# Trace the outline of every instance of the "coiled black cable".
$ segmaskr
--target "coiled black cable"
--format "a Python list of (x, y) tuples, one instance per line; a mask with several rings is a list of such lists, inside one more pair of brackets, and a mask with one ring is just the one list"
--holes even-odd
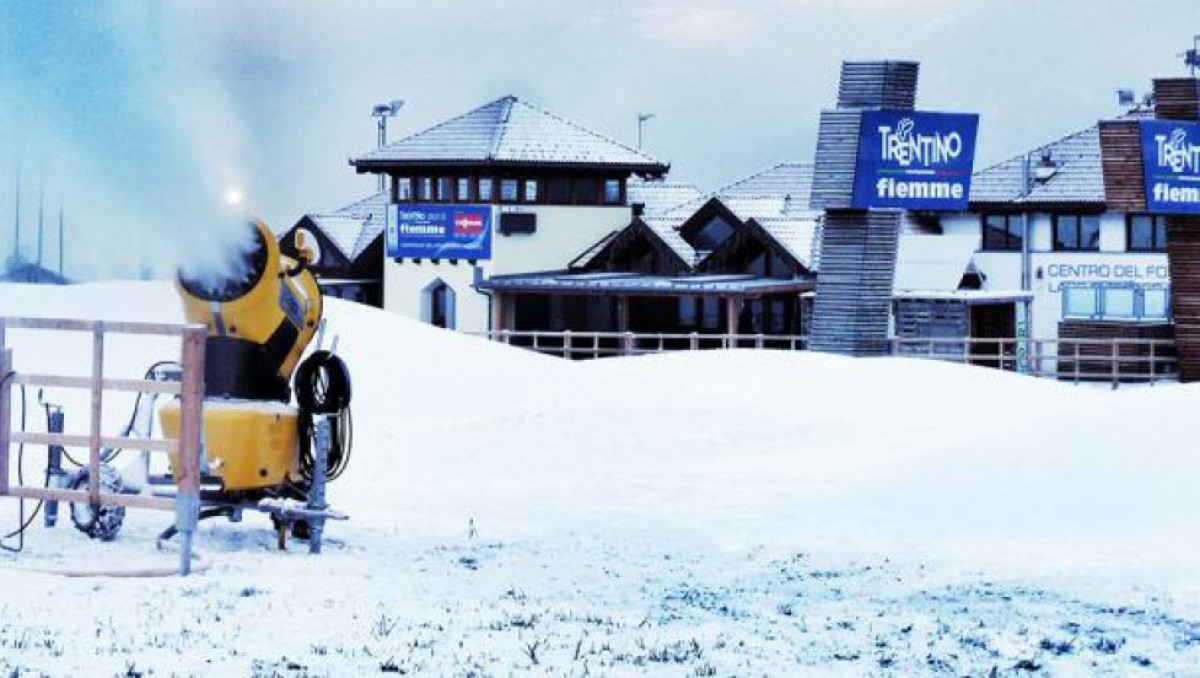
[[(18, 528), (0, 538), (0, 550), (13, 553), (23, 552), (25, 532), (39, 514), (44, 504), (44, 500), (39, 499), (34, 510), (26, 520), (25, 516), (25, 498), (19, 498)], [(24, 485), (23, 468), (25, 445), (21, 442), (18, 446), (17, 477), (18, 485)], [(21, 397), (21, 407), (20, 428), (23, 433), (26, 429), (27, 407), (25, 386), (21, 385), (20, 389)], [(0, 388), (7, 388), (9, 382), (15, 375), (16, 371), (10, 371), (0, 378)], [(4, 540), (12, 539), (15, 536), (18, 540), (17, 546), (13, 547), (3, 543)], [(49, 487), (49, 473), (47, 469), (44, 486)]]
[(351, 384), (348, 368), (340, 357), (328, 351), (316, 351), (301, 363), (295, 374), (294, 387), (300, 411), (299, 420), (300, 447), (299, 470), (305, 481), (311, 484), (314, 464), (313, 455), (314, 415), (329, 415), (331, 423), (331, 436), (326, 477), (327, 481), (337, 480), (349, 464), (352, 449)]

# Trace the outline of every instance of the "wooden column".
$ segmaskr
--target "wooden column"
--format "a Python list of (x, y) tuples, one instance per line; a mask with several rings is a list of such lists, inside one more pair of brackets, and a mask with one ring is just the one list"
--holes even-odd
[(738, 323), (743, 305), (745, 301), (740, 297), (731, 297), (725, 299), (726, 307), (726, 316), (728, 343), (729, 348), (735, 347), (735, 336), (738, 332)]
[(502, 331), (508, 329), (507, 310), (506, 306), (510, 303), (508, 296), (498, 291), (493, 291), (492, 296), (492, 332), (497, 335)]

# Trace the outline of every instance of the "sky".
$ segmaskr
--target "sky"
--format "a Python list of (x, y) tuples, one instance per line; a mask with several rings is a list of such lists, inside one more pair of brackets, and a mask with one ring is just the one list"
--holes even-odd
[[(509, 93), (634, 146), (639, 111), (656, 114), (645, 126), (645, 150), (671, 165), (670, 177), (709, 190), (782, 160), (812, 161), (819, 110), (833, 106), (842, 59), (889, 58), (921, 61), (918, 108), (981, 114), (977, 169), (1119, 113), (1115, 90), (1149, 91), (1151, 77), (1186, 75), (1179, 55), (1200, 31), (1200, 3), (1195, 0), (726, 0), (489, 1), (328, 0), (3, 0), (0, 11), (0, 185), (0, 254), (13, 251), (16, 174), (21, 172), (22, 254), (33, 259), (40, 187), (44, 187), (48, 231), (43, 262), (56, 267), (58, 208), (66, 214), (66, 274), (85, 279), (169, 272), (226, 235), (246, 210), (282, 231), (307, 212), (335, 209), (372, 192), (375, 178), (356, 175), (347, 160), (376, 144), (372, 105), (399, 98), (407, 102), (388, 130), (393, 141)], [(245, 198), (237, 208), (225, 204), (235, 190)]]

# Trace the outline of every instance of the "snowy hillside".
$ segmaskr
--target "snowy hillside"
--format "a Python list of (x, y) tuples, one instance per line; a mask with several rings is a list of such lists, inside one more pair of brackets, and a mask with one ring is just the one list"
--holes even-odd
[[(0, 555), (0, 674), (137, 673), (356, 675), (368, 672), (603, 674), (781, 675), (1050, 670), (1070, 674), (1186, 669), (1200, 663), (1200, 498), (1194, 424), (1200, 388), (1163, 385), (1112, 392), (950, 364), (894, 359), (853, 360), (811, 353), (707, 352), (572, 363), (457, 335), (337, 300), (328, 303), (329, 328), (354, 374), (355, 453), (347, 474), (331, 488), (331, 501), (353, 519), (328, 528), (328, 554), (311, 558), (300, 547), (278, 554), (267, 520), (206, 522), (197, 540), (213, 568), (188, 580), (70, 580), (21, 570), (156, 562), (152, 536), (169, 521), (162, 513), (131, 512), (120, 541), (92, 544), (68, 526), (32, 529), (22, 556)], [(179, 303), (169, 285), (152, 283), (49, 288), (0, 286), (0, 315), (39, 315), (176, 321)], [(19, 369), (58, 372), (85, 364), (87, 343), (10, 334)], [(136, 377), (153, 360), (172, 357), (170, 343), (130, 339), (113, 346), (111, 375)], [(83, 401), (57, 393), (70, 422), (84, 423)], [(0, 535), (16, 523), (16, 501), (1, 499)], [(124, 420), (129, 406), (116, 399), (106, 413), (111, 429)]]

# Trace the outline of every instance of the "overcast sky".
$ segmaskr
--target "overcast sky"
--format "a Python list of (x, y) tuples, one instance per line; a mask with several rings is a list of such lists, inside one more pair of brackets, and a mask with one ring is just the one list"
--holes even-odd
[(783, 159), (812, 161), (818, 111), (833, 104), (841, 59), (902, 58), (922, 61), (918, 107), (981, 113), (977, 168), (1118, 113), (1114, 91), (1123, 85), (1147, 92), (1151, 77), (1186, 74), (1178, 56), (1200, 30), (1200, 3), (1195, 0), (742, 0), (476, 1), (156, 0), (2, 0), (0, 13), (0, 252), (11, 252), (14, 169), (22, 166), (25, 253), (32, 257), (39, 177), (43, 177), (52, 222), (63, 204), (69, 227), (68, 275), (103, 275), (116, 270), (169, 266), (222, 216), (221, 199), (230, 190), (242, 191), (248, 207), (281, 231), (306, 212), (332, 209), (371, 192), (374, 179), (355, 175), (346, 159), (375, 145), (371, 105), (398, 97), (408, 101), (389, 134), (393, 140), (507, 94), (514, 94), (633, 146), (639, 110), (657, 114), (646, 126), (646, 150), (672, 165), (671, 177), (710, 189)]

